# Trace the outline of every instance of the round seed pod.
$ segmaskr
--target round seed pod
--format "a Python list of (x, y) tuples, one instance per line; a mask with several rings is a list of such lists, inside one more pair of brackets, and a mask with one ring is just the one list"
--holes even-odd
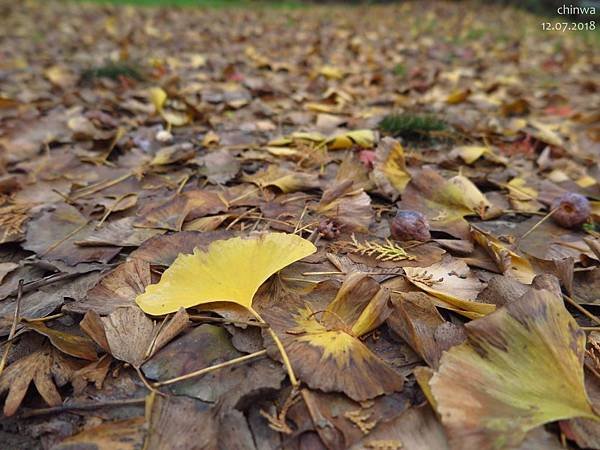
[(408, 210), (399, 210), (391, 223), (391, 234), (394, 239), (402, 241), (407, 241), (414, 240), (423, 242), (431, 239), (429, 223), (424, 215), (418, 211)]
[(552, 210), (556, 210), (552, 215), (553, 220), (558, 224), (566, 228), (572, 228), (583, 224), (588, 218), (591, 213), (591, 206), (587, 198), (583, 195), (571, 192), (568, 192), (555, 199), (551, 206)]

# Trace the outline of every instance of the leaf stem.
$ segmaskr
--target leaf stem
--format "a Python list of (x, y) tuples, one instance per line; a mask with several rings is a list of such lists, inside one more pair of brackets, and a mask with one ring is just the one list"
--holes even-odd
[[(278, 349), (283, 361), (285, 367), (288, 373), (289, 378), (291, 383), (294, 388), (298, 388), (299, 384), (292, 367), (291, 363), (283, 345), (281, 341), (272, 328), (268, 327), (267, 330), (273, 339)], [(258, 321), (262, 323), (266, 323), (258, 313), (252, 308), (248, 306), (248, 309), (254, 316)]]

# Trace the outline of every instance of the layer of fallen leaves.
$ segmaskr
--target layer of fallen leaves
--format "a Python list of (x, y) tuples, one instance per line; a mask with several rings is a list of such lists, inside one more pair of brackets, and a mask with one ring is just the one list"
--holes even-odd
[[(159, 9), (0, 0), (0, 54), (0, 394), (4, 404), (0, 438), (6, 448), (195, 449), (519, 449), (600, 448), (600, 343), (596, 308), (600, 300), (600, 139), (598, 46), (592, 34), (541, 32), (540, 19), (515, 10), (458, 3), (402, 3), (387, 6), (240, 10)], [(551, 204), (567, 191), (587, 197), (591, 212), (582, 225), (567, 229), (555, 222)], [(395, 240), (391, 225), (397, 210), (416, 210), (429, 225), (427, 242)]]

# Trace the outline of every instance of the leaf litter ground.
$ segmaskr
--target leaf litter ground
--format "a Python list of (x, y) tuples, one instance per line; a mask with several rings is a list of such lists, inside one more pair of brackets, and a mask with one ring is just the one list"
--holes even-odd
[(600, 448), (600, 320), (597, 315), (600, 298), (600, 142), (598, 34), (542, 31), (539, 18), (514, 9), (461, 3), (406, 3), (385, 6), (209, 9), (137, 8), (75, 3), (2, 1), (0, 78), (0, 394), (4, 403), (0, 426), (2, 448), (195, 449), (411, 449)]

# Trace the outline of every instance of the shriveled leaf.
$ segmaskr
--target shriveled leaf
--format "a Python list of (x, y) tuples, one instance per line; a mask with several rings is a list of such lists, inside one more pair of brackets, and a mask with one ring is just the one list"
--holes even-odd
[(490, 234), (479, 230), (473, 226), (472, 234), (475, 241), (484, 248), (493, 260), (500, 270), (505, 275), (514, 277), (519, 281), (527, 284), (531, 283), (536, 273), (530, 261), (525, 257), (511, 250), (509, 246)]
[[(407, 398), (401, 393), (395, 393), (364, 402), (356, 402), (341, 394), (325, 393), (314, 390), (302, 389), (301, 394), (311, 419), (314, 427), (327, 449), (338, 450), (345, 450), (355, 445), (359, 446), (365, 437), (369, 436), (378, 429), (394, 422), (409, 406)], [(360, 448), (370, 448), (362, 446)]]
[[(172, 394), (196, 398), (205, 402), (219, 404), (223, 411), (233, 407), (243, 398), (257, 392), (278, 389), (286, 375), (282, 365), (264, 356), (236, 366), (229, 370), (217, 370), (198, 377), (172, 384), (168, 388)], [(244, 355), (233, 346), (230, 335), (224, 328), (208, 324), (202, 324), (169, 343), (141, 367), (145, 375), (150, 379), (162, 381), (176, 377), (239, 357)]]
[(104, 354), (99, 360), (91, 362), (91, 363), (79, 369), (74, 372), (71, 381), (74, 392), (76, 395), (81, 393), (89, 383), (93, 383), (96, 389), (100, 390), (109, 371), (111, 363), (113, 360), (110, 355)]
[(520, 177), (516, 177), (508, 182), (506, 186), (509, 192), (509, 200), (512, 207), (517, 210), (527, 212), (536, 212), (543, 208), (543, 205), (537, 200), (538, 196), (538, 193), (536, 189), (528, 185), (527, 180)]
[(93, 361), (97, 359), (96, 351), (93, 342), (86, 337), (64, 332), (47, 327), (43, 322), (31, 321), (25, 323), (26, 327), (44, 336), (48, 337), (53, 346), (65, 353), (72, 356), (83, 359)]
[[(353, 231), (366, 232), (374, 218), (374, 214), (371, 205), (371, 198), (362, 190), (355, 191), (351, 190), (347, 190), (336, 193), (326, 190), (321, 201), (316, 208), (317, 212), (345, 226), (348, 230)], [(329, 198), (326, 194), (332, 194)]]
[(407, 185), (399, 205), (400, 209), (419, 211), (427, 217), (431, 230), (446, 232), (457, 238), (469, 240), (469, 224), (464, 220), (464, 216), (476, 213), (470, 207), (466, 205), (460, 188), (450, 183), (434, 170), (426, 168), (416, 173), (412, 173), (411, 182)]
[(29, 386), (32, 382), (46, 403), (51, 406), (57, 406), (63, 402), (56, 386), (62, 386), (68, 382), (72, 376), (74, 370), (78, 368), (74, 363), (64, 358), (55, 350), (48, 346), (43, 346), (42, 348), (15, 362), (6, 368), (0, 376), (0, 393), (8, 391), (3, 410), (6, 416), (11, 416), (16, 412), (24, 398)]
[(223, 198), (215, 193), (203, 190), (195, 190), (183, 193), (162, 204), (144, 212), (142, 216), (137, 218), (134, 224), (137, 227), (176, 231), (180, 231), (185, 221), (221, 212), (227, 209), (227, 205), (223, 202)]
[(394, 302), (394, 309), (388, 318), (387, 322), (391, 329), (404, 339), (419, 356), (431, 367), (437, 367), (442, 353), (443, 347), (435, 340), (435, 331), (445, 322), (434, 306), (424, 294), (420, 293), (407, 293), (402, 295), (399, 300)]
[(392, 420), (377, 427), (357, 444), (350, 448), (350, 450), (377, 449), (428, 450), (448, 450), (449, 448), (445, 433), (434, 412), (428, 405), (417, 407), (412, 407)]
[(131, 247), (136, 247), (152, 237), (162, 233), (161, 230), (141, 228), (135, 228), (133, 224), (136, 218), (132, 217), (120, 219), (103, 224), (101, 228), (94, 231), (83, 240), (74, 242), (79, 246), (87, 247), (96, 246), (108, 246)]
[(164, 266), (168, 266), (172, 264), (180, 253), (192, 253), (195, 247), (206, 250), (212, 241), (227, 239), (235, 235), (233, 232), (226, 230), (219, 230), (212, 232), (205, 232), (187, 231), (165, 235), (157, 236), (146, 241), (130, 255), (130, 259), (139, 259), (147, 262), (153, 265)]
[(203, 157), (196, 160), (204, 166), (200, 168), (199, 172), (207, 177), (207, 180), (211, 183), (218, 184), (222, 184), (226, 183), (236, 176), (240, 169), (240, 163), (231, 152), (225, 149), (212, 152)]

